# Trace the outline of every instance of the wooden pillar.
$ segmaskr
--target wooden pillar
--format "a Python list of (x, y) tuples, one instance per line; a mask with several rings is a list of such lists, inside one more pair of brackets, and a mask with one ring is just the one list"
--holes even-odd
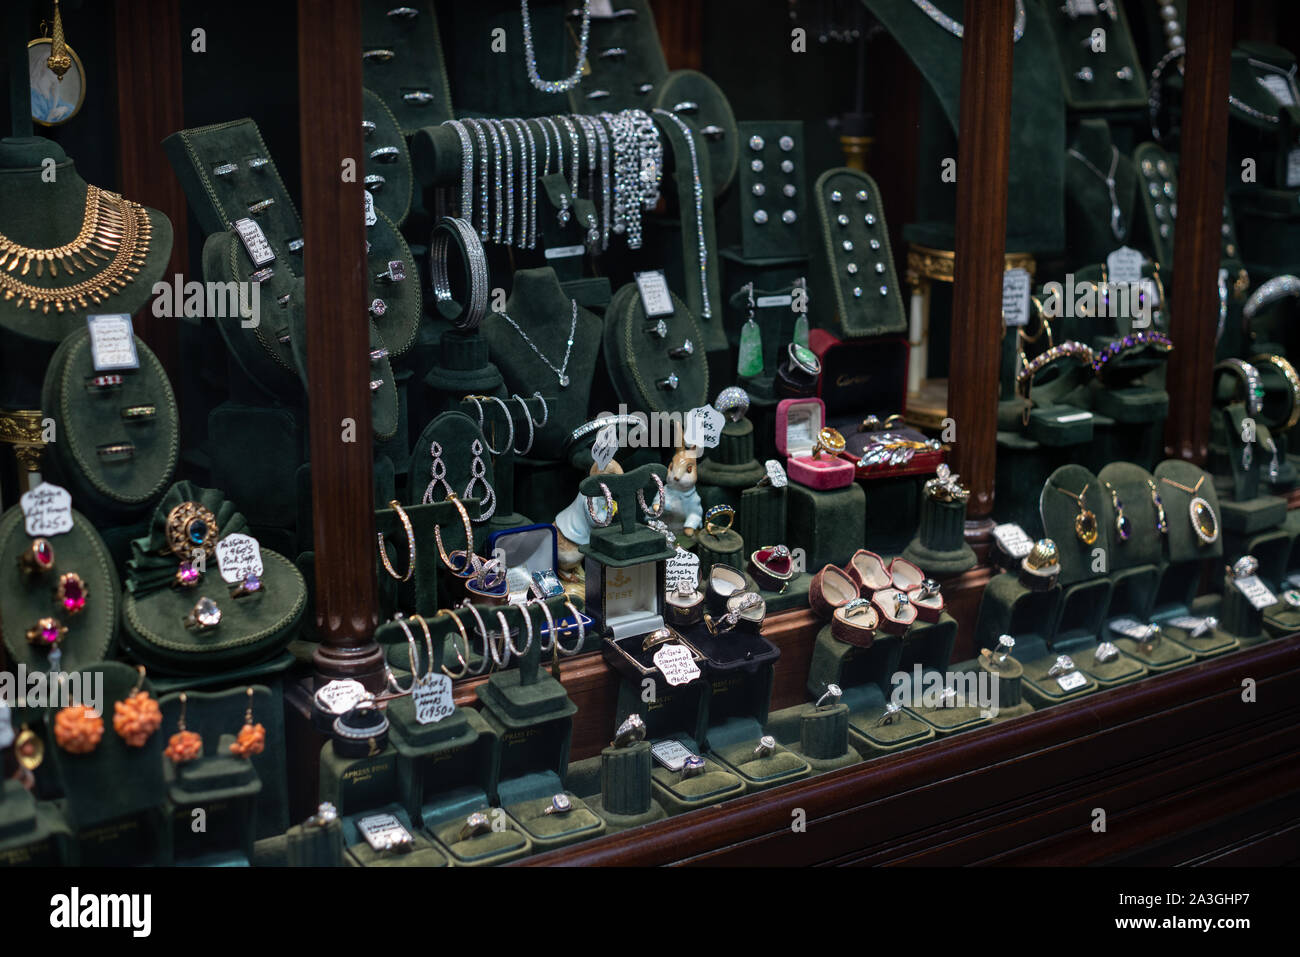
[(1171, 398), (1165, 433), (1165, 456), (1201, 463), (1206, 459), (1210, 424), (1215, 318), (1219, 308), (1217, 278), (1220, 261), (1222, 209), (1224, 198), (1229, 82), (1233, 19), (1232, 0), (1201, 0), (1189, 4), (1185, 27), (1186, 50), (1181, 138), (1184, 148), (1181, 153), (1178, 190), (1179, 218), (1175, 235), (1172, 283), (1169, 292), (1172, 318), (1170, 335), (1176, 346), (1169, 358), (1166, 387)]
[[(170, 219), (173, 229), (172, 255), (162, 281), (170, 283), (173, 274), (185, 272), (189, 267), (186, 199), (160, 145), (165, 137), (185, 127), (182, 88), (183, 65), (178, 0), (135, 0), (114, 5), (119, 131), (119, 189), (125, 197), (161, 211)], [(174, 381), (179, 373), (179, 319), (172, 317), (157, 318), (146, 307), (138, 312), (133, 323), (137, 333), (150, 346)], [(144, 50), (149, 55), (132, 55)]]
[(1014, 8), (1013, 0), (965, 0), (958, 147), (954, 281), (948, 407), (957, 429), (950, 465), (970, 489), (967, 537), (983, 537), (991, 528), (994, 491), (1001, 327), (1002, 284), (1006, 233), (1010, 139)]
[(298, 0), (300, 127), (308, 345), (309, 419), (316, 588), (316, 623), (322, 642), (315, 654), (316, 681), (349, 676), (377, 689), (382, 685), (382, 655), (373, 638), (377, 617), (374, 548), (371, 401), (369, 382), (369, 327), (364, 297), (367, 286), (363, 194), (362, 72), (359, 0)]

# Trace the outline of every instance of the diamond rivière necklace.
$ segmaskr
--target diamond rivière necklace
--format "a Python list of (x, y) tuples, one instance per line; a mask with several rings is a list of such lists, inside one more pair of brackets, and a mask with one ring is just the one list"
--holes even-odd
[(576, 332), (577, 314), (578, 309), (576, 300), (571, 300), (572, 308), (571, 328), (567, 338), (566, 350), (562, 364), (557, 368), (543, 353), (518, 323), (503, 311), (498, 314), (509, 323), (532, 350), (556, 376), (560, 386), (567, 387), (570, 381), (566, 371), (570, 358)]
[[(54, 307), (59, 313), (100, 304), (134, 280), (147, 258), (151, 236), (151, 226), (146, 208), (115, 194), (88, 184), (86, 194), (84, 221), (76, 237), (68, 243), (54, 248), (40, 249), (24, 247), (0, 233), (0, 286), (6, 299), (35, 311), (39, 306), (45, 315)], [(100, 271), (78, 282), (67, 285), (36, 285), (20, 280), (32, 272), (33, 263), (37, 279), (47, 270), (52, 279), (62, 272), (69, 277), (101, 267)]]
[[(943, 29), (960, 39), (964, 36), (964, 28), (962, 24), (939, 9), (929, 0), (913, 0), (913, 3)], [(1015, 0), (1016, 9), (1013, 30), (1013, 38), (1016, 43), (1021, 39), (1024, 33), (1026, 21), (1026, 12), (1023, 0)]]
[(1090, 171), (1104, 182), (1107, 188), (1111, 205), (1111, 214), (1110, 225), (1112, 232), (1116, 239), (1122, 239), (1125, 231), (1117, 194), (1115, 176), (1119, 158), (1119, 152), (1117, 147), (1112, 144), (1112, 158), (1109, 171), (1105, 174), (1077, 149), (1069, 148), (1068, 153), (1087, 167)]
[(542, 79), (538, 74), (531, 23), (527, 0), (521, 0), (521, 8), (526, 66), (529, 81), (537, 89), (544, 93), (552, 94), (565, 92), (578, 85), (581, 80), (583, 68), (586, 63), (591, 19), (591, 0), (583, 0), (578, 54), (576, 66), (570, 76), (560, 81), (550, 81)]

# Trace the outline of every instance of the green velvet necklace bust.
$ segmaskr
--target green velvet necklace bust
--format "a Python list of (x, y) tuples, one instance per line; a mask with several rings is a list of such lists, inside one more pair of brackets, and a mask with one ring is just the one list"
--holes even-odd
[(1066, 216), (1071, 240), (1069, 257), (1073, 266), (1104, 262), (1111, 251), (1130, 242), (1137, 206), (1138, 175), (1133, 162), (1119, 152), (1112, 141), (1110, 127), (1105, 119), (1087, 119), (1080, 122), (1077, 134), (1067, 153), (1066, 172)]
[[(544, 267), (515, 272), (513, 289), (504, 312), (489, 316), (480, 329), (490, 348), (492, 359), (504, 376), (507, 391), (529, 396), (540, 390), (550, 413), (545, 426), (537, 428), (534, 457), (559, 459), (567, 434), (585, 420), (598, 352), (602, 341), (602, 321), (579, 306), (574, 319), (574, 300), (563, 290), (553, 269)], [(566, 360), (570, 336), (573, 343)]]
[[(73, 162), (56, 143), (38, 136), (0, 139), (0, 233), (7, 241), (35, 250), (52, 250), (75, 242), (87, 221), (88, 184), (77, 174)], [(147, 252), (142, 262), (131, 266), (138, 270), (120, 289), (106, 288), (102, 302), (66, 305), (63, 311), (16, 305), (17, 296), (0, 300), (0, 326), (26, 337), (53, 342), (84, 326), (87, 313), (136, 313), (150, 298), (155, 281), (160, 278), (170, 258), (172, 239), (171, 222), (159, 210), (145, 209), (150, 230)], [(62, 265), (54, 276), (47, 262), (38, 278), (34, 262), (23, 276), (21, 267), (8, 274), (24, 284), (44, 289), (68, 287), (95, 277), (111, 267), (114, 254), (93, 248), (81, 258), (91, 263), (83, 267), (78, 260), (70, 260), (76, 268)]]

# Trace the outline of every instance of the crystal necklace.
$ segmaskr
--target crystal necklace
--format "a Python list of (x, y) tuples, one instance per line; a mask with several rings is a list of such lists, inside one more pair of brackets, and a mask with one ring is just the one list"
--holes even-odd
[[(25, 303), (33, 312), (39, 307), (47, 315), (52, 305), (61, 313), (100, 304), (134, 280), (147, 259), (151, 236), (151, 225), (144, 207), (124, 199), (120, 195), (87, 185), (83, 223), (76, 237), (64, 245), (47, 249), (27, 248), (0, 234), (0, 285), (5, 300), (12, 300), (20, 309)], [(48, 269), (51, 278), (58, 276), (60, 267), (67, 276), (103, 266), (101, 270), (76, 283), (59, 286), (34, 285), (20, 280), (17, 276), (28, 276), (34, 262), (37, 279)]]
[(556, 376), (561, 387), (568, 387), (570, 380), (566, 372), (569, 361), (576, 331), (577, 315), (577, 305), (576, 300), (572, 300), (572, 315), (570, 332), (567, 339), (566, 350), (563, 362), (558, 368), (545, 356), (534, 342), (517, 322), (509, 316), (504, 311), (497, 313), (511, 325), (525, 342)]
[[(942, 28), (959, 39), (963, 38), (964, 28), (962, 24), (939, 9), (929, 0), (913, 0), (914, 4)], [(1015, 0), (1016, 13), (1013, 28), (1013, 40), (1018, 43), (1024, 34), (1026, 20), (1026, 12), (1023, 0)]]
[(538, 73), (531, 24), (527, 0), (521, 0), (521, 11), (525, 51), (526, 68), (529, 80), (533, 87), (544, 93), (552, 94), (566, 92), (579, 84), (587, 56), (591, 14), (590, 12), (591, 0), (583, 0), (578, 56), (576, 65), (572, 73), (567, 78), (557, 81), (543, 80)]
[(1068, 153), (1082, 163), (1093, 173), (1104, 182), (1108, 190), (1111, 206), (1111, 218), (1110, 225), (1112, 232), (1116, 239), (1122, 239), (1125, 232), (1122, 215), (1117, 196), (1115, 175), (1117, 168), (1119, 156), (1118, 148), (1112, 144), (1112, 159), (1108, 173), (1103, 174), (1089, 159), (1076, 149), (1070, 148)]

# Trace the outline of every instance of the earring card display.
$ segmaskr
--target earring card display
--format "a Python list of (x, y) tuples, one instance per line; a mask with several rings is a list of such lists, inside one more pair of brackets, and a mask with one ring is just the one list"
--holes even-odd
[(737, 165), (737, 191), (740, 219), (741, 251), (745, 260), (789, 259), (803, 256), (806, 251), (805, 234), (807, 226), (806, 188), (808, 183), (802, 121), (750, 121), (739, 124), (739, 161)]

